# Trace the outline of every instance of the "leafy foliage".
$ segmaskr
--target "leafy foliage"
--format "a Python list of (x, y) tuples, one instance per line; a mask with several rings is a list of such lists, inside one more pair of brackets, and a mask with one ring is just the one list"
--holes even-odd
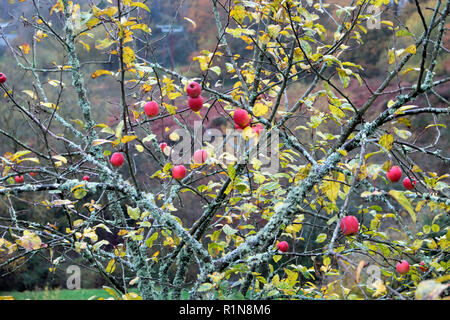
[[(176, 299), (189, 289), (189, 298), (242, 299), (440, 299), (448, 288), (449, 222), (448, 150), (441, 150), (440, 142), (449, 112), (448, 97), (439, 93), (448, 86), (449, 78), (435, 72), (438, 63), (445, 60), (441, 46), (445, 41), (449, 2), (429, 1), (426, 13), (422, 4), (410, 5), (423, 20), (420, 29), (405, 28), (400, 19), (380, 21), (387, 41), (393, 36), (394, 46), (374, 48), (383, 55), (359, 60), (352, 52), (371, 40), (367, 22), (378, 18), (369, 9), (388, 10), (389, 1), (367, 0), (353, 1), (353, 5), (315, 1), (207, 1), (213, 16), (188, 16), (183, 19), (192, 32), (206, 25), (217, 30), (214, 37), (196, 39), (204, 47), (192, 56), (193, 77), (163, 65), (153, 53), (159, 42), (150, 41), (154, 28), (147, 23), (152, 10), (145, 1), (121, 0), (88, 4), (56, 0), (46, 9), (36, 7), (29, 17), (18, 18), (34, 31), (32, 43), (10, 48), (18, 69), (29, 78), (21, 87), (14, 77), (0, 86), (4, 94), (1, 107), (23, 117), (19, 130), (35, 132), (28, 142), (10, 126), (0, 132), (13, 146), (1, 156), (0, 194), (7, 212), (1, 216), (0, 227), (5, 230), (0, 239), (1, 267), (6, 270), (35, 252), (47, 255), (51, 273), (66, 259), (77, 258), (96, 270), (111, 284), (103, 289), (116, 299)], [(179, 146), (189, 138), (188, 149), (206, 149), (209, 159), (203, 164), (185, 160), (189, 174), (182, 180), (173, 179), (172, 173)], [(193, 80), (200, 82), (205, 103), (200, 111), (192, 112), (186, 105), (185, 87)], [(406, 190), (400, 183), (392, 184), (384, 175), (394, 164), (402, 167), (403, 175), (418, 180), (414, 190)], [(345, 236), (340, 228), (340, 220), (350, 214), (359, 220), (358, 234)], [(252, 124), (243, 128), (233, 126), (233, 111), (239, 108), (250, 114)], [(375, 81), (368, 84), (367, 68), (376, 58), (383, 59)], [(158, 101), (160, 114), (148, 118), (142, 109), (147, 101)], [(125, 165), (115, 169), (108, 158), (117, 151), (125, 156)], [(396, 263), (406, 259), (412, 265), (407, 275), (396, 272)], [(37, 50), (51, 44), (59, 54), (45, 57)], [(276, 249), (281, 238), (290, 244), (287, 253)], [(436, 160), (442, 168), (429, 168), (424, 158)], [(92, 83), (106, 86), (92, 98)], [(265, 155), (261, 150), (270, 137), (272, 150)], [(26, 175), (24, 184), (14, 183), (15, 175)], [(39, 205), (42, 211), (38, 220), (32, 219)], [(216, 142), (204, 136), (215, 133)], [(161, 150), (160, 141), (171, 144)], [(222, 153), (217, 143), (228, 148)], [(17, 211), (19, 203), (28, 204)], [(429, 139), (420, 139), (431, 131)], [(231, 141), (231, 133), (239, 140)]]

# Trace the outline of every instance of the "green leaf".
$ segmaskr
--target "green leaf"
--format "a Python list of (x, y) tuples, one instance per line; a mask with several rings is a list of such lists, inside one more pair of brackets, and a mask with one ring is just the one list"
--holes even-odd
[(404, 130), (400, 130), (394, 127), (395, 134), (399, 137), (406, 140), (412, 136), (412, 133), (410, 131)]
[(143, 143), (148, 142), (156, 138), (156, 135), (155, 134), (151, 134), (147, 136), (142, 140)]
[(225, 234), (229, 236), (234, 234), (237, 233), (237, 230), (234, 229), (227, 224), (222, 228), (222, 229)]
[(93, 245), (93, 249), (92, 247), (93, 251), (94, 251), (98, 250), (101, 246), (109, 244), (110, 243), (106, 240), (103, 240), (99, 241)]
[(216, 73), (218, 75), (222, 74), (221, 73), (221, 71), (220, 67), (216, 66), (212, 66), (214, 67), (210, 67), (209, 69)]
[(198, 289), (198, 292), (205, 292), (211, 290), (214, 286), (213, 284), (209, 283), (204, 283), (200, 285)]
[(152, 234), (153, 235), (149, 237), (145, 242), (145, 243), (150, 249), (153, 245), (153, 243), (158, 237), (158, 232), (156, 232)]
[(236, 172), (233, 164), (229, 164), (227, 167), (228, 174), (231, 180), (234, 180)]
[(409, 36), (414, 37), (414, 34), (405, 29), (401, 29), (396, 32), (396, 36), (398, 37)]
[(117, 126), (115, 130), (115, 136), (119, 139), (123, 138), (122, 137), (122, 132), (124, 125), (124, 123), (122, 119)]
[(440, 226), (436, 224), (434, 224), (431, 226), (431, 230), (435, 233), (439, 232), (440, 230)]
[(322, 243), (323, 242), (327, 239), (327, 235), (323, 233), (320, 233), (317, 237), (315, 241), (318, 243)]
[(139, 219), (140, 215), (141, 215), (140, 210), (137, 206), (137, 208), (133, 208), (129, 206), (127, 206), (127, 212), (130, 217), (135, 220)]
[(82, 199), (87, 195), (87, 191), (86, 190), (82, 188), (79, 188), (74, 191), (74, 197), (79, 200)]

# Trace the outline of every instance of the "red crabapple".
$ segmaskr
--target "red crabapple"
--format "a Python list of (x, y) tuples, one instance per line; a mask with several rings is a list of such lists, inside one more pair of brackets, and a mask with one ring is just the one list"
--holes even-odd
[(188, 100), (188, 105), (191, 110), (195, 112), (198, 112), (203, 106), (204, 100), (202, 96), (200, 95), (196, 97), (189, 97)]
[(242, 128), (242, 129), (246, 127), (250, 124), (250, 117), (247, 111), (239, 108), (235, 110), (234, 113), (233, 117), (235, 124)]
[(198, 97), (201, 93), (201, 86), (197, 82), (193, 81), (189, 83), (186, 89), (186, 91), (189, 97), (194, 98)]
[(410, 267), (409, 263), (405, 260), (400, 261), (402, 262), (397, 263), (396, 268), (396, 269), (398, 272), (399, 273), (403, 275), (403, 274), (407, 274), (409, 271)]
[(402, 172), (399, 166), (392, 166), (390, 170), (386, 173), (387, 178), (392, 182), (396, 182), (399, 181), (402, 175)]
[(110, 159), (110, 162), (113, 166), (118, 167), (122, 166), (124, 162), (124, 157), (122, 153), (120, 152), (115, 152), (117, 153), (113, 153)]
[(174, 179), (179, 180), (183, 179), (186, 175), (187, 171), (185, 167), (182, 165), (176, 165), (178, 166), (174, 166), (172, 170), (172, 175)]
[(199, 150), (198, 150), (194, 153), (193, 158), (195, 163), (200, 164), (204, 163), (207, 159), (208, 158), (208, 154), (206, 150), (201, 149)]
[(359, 224), (358, 219), (354, 216), (350, 215), (345, 217), (341, 219), (340, 226), (342, 231), (344, 235), (354, 235), (358, 233), (359, 228)]
[(157, 102), (153, 101), (148, 101), (150, 102), (145, 103), (144, 107), (144, 111), (147, 116), (149, 117), (153, 117), (158, 115), (159, 111), (159, 107)]
[(289, 246), (287, 242), (286, 241), (282, 241), (277, 244), (277, 249), (282, 252), (287, 252), (289, 250)]

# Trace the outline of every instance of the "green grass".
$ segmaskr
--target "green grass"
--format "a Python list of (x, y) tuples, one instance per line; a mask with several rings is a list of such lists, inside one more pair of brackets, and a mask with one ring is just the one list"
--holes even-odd
[[(85, 300), (92, 299), (96, 300), (100, 298), (106, 299), (113, 297), (103, 289), (82, 289), (78, 290), (58, 289), (45, 289), (43, 290), (24, 291), (22, 292), (15, 291), (5, 292), (0, 292), (0, 296), (12, 296), (16, 300)], [(189, 294), (186, 290), (182, 290), (181, 295), (181, 299), (188, 299)], [(138, 290), (132, 289), (129, 291), (135, 292)]]
[(58, 289), (51, 290), (41, 290), (18, 292), (0, 292), (0, 296), (13, 296), (15, 300), (87, 300), (95, 295), (95, 299), (102, 298), (106, 299), (112, 296), (103, 289), (82, 289), (78, 290)]

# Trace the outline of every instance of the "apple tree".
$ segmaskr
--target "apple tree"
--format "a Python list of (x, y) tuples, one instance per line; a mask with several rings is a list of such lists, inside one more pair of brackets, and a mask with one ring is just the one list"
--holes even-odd
[[(51, 273), (72, 260), (98, 272), (109, 283), (105, 288), (119, 299), (211, 299), (438, 299), (448, 286), (449, 252), (449, 134), (446, 124), (449, 115), (448, 34), (449, 0), (413, 1), (406, 6), (416, 16), (414, 28), (391, 6), (398, 1), (378, 0), (328, 1), (260, 0), (250, 1), (210, 0), (207, 7), (214, 29), (202, 30), (195, 20), (183, 15), (183, 4), (178, 4), (174, 19), (200, 35), (214, 33), (216, 41), (210, 48), (201, 48), (187, 65), (170, 68), (159, 63), (155, 50), (163, 41), (153, 35), (151, 1), (135, 0), (78, 1), (60, 0), (24, 0), (15, 5), (33, 7), (31, 14), (13, 16), (30, 34), (29, 40), (16, 44), (4, 37), (13, 66), (0, 64), (1, 111), (10, 119), (0, 126), (2, 142), (0, 189), (2, 212), (0, 216), (1, 273), (12, 272), (33, 255), (46, 256)], [(356, 57), (354, 53), (368, 46), (377, 47), (376, 40), (365, 41), (377, 29), (389, 33), (389, 49), (379, 57)], [(365, 73), (365, 63), (373, 58), (385, 60), (377, 79)]]

